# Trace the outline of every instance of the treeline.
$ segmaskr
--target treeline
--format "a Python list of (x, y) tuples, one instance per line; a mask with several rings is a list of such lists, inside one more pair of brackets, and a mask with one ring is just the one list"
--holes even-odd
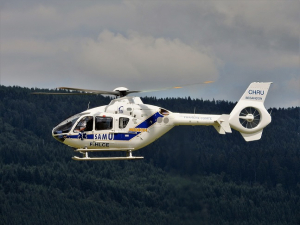
[[(176, 127), (158, 140), (135, 154), (145, 156), (145, 160), (130, 162), (121, 161), (105, 162), (78, 162), (70, 160), (74, 153), (72, 149), (54, 140), (51, 135), (52, 128), (67, 117), (85, 110), (90, 102), (90, 107), (108, 104), (111, 98), (100, 96), (76, 96), (30, 95), (31, 92), (44, 90), (0, 86), (0, 185), (0, 224), (162, 224), (300, 224), (300, 189), (299, 108), (272, 109), (272, 122), (264, 131), (261, 141), (246, 143), (238, 132), (221, 136), (211, 127)], [(227, 101), (211, 101), (187, 98), (170, 98), (166, 99), (144, 98), (144, 103), (157, 105), (175, 112), (193, 112), (196, 107), (196, 113), (211, 113), (215, 114), (230, 113), (235, 104)]]

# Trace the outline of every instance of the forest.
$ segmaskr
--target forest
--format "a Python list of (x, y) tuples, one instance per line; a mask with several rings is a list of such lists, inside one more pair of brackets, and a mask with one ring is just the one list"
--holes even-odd
[[(300, 224), (300, 107), (282, 108), (270, 108), (272, 123), (264, 129), (262, 139), (254, 142), (245, 142), (241, 135), (235, 131), (231, 134), (219, 135), (213, 127), (193, 126), (184, 126), (176, 127), (153, 143), (134, 153), (146, 158), (136, 161), (100, 161), (78, 162), (70, 158), (77, 154), (69, 147), (53, 139), (51, 132), (56, 125), (70, 116), (90, 108), (108, 104), (112, 98), (99, 95), (62, 96), (58, 95), (31, 95), (36, 91), (50, 91), (45, 89), (0, 86), (0, 162), (0, 224), (145, 224), (226, 224), (230, 225), (267, 224)], [(163, 107), (173, 112), (194, 112), (206, 114), (228, 114), (236, 104), (225, 100), (209, 100), (185, 98), (169, 98), (143, 97), (144, 103)]]

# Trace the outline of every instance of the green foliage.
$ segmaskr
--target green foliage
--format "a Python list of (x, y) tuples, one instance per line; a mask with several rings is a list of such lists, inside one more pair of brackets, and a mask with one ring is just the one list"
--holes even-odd
[[(0, 168), (0, 224), (184, 224), (300, 224), (300, 167), (299, 108), (272, 109), (272, 122), (264, 131), (261, 141), (246, 143), (238, 132), (226, 135), (220, 135), (211, 127), (177, 127), (152, 144), (134, 154), (145, 155), (145, 160), (138, 161), (86, 162), (71, 161), (73, 150), (51, 138), (51, 131), (54, 126), (69, 116), (85, 110), (91, 101), (90, 107), (108, 104), (111, 98), (99, 96), (41, 96), (31, 95), (31, 91), (43, 91), (16, 87), (8, 87), (0, 86)], [(224, 101), (210, 101), (174, 98), (163, 99), (143, 98), (144, 103), (157, 105), (175, 112), (193, 112), (196, 107), (196, 113), (229, 113), (235, 104)]]

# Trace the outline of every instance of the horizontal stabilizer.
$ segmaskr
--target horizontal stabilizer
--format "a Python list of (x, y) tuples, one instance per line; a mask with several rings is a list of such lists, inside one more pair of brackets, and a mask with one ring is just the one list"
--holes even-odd
[(218, 118), (219, 119), (214, 122), (218, 124), (213, 125), (216, 130), (221, 134), (232, 133), (232, 131), (230, 127), (229, 120), (230, 115), (224, 114), (222, 115)]

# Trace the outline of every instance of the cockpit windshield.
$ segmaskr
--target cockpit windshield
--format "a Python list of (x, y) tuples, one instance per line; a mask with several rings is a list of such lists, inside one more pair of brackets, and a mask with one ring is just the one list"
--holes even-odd
[(77, 114), (69, 118), (62, 122), (54, 128), (53, 133), (54, 134), (68, 133), (79, 118), (80, 116), (80, 114)]

